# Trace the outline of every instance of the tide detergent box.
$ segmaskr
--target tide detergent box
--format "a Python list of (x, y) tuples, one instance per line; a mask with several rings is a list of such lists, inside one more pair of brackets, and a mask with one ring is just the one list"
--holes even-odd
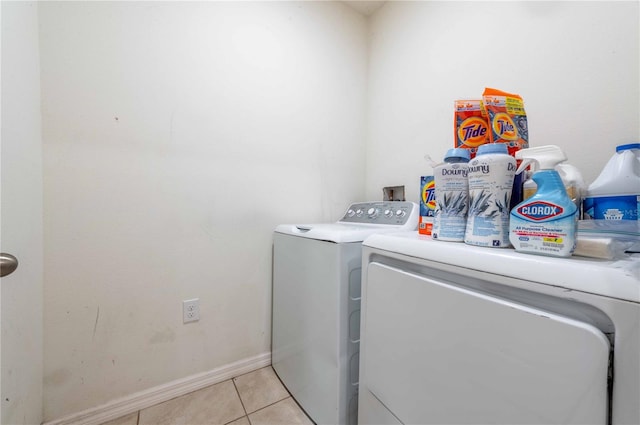
[(456, 100), (454, 103), (454, 148), (468, 148), (471, 159), (475, 157), (478, 147), (490, 141), (490, 131), (487, 117), (487, 113), (482, 100)]
[[(503, 143), (508, 147), (508, 152), (512, 157), (518, 151), (529, 147), (529, 138), (527, 118), (522, 97), (518, 94), (514, 94), (491, 88), (485, 88), (482, 98), (484, 107), (488, 118), (490, 143)], [(520, 173), (515, 176), (513, 186), (510, 208), (513, 208), (523, 200), (523, 195), (522, 190), (525, 173)], [(522, 160), (517, 160), (517, 166), (520, 166)]]
[(420, 181), (420, 213), (418, 230), (419, 234), (430, 235), (432, 230), (434, 212), (436, 204), (435, 201), (435, 182), (433, 176), (421, 176)]
[(527, 119), (523, 100), (521, 96), (490, 88), (485, 88), (483, 95), (483, 104), (486, 109), (490, 143), (503, 143), (507, 145), (509, 154), (515, 157), (515, 152), (529, 147), (529, 139)]

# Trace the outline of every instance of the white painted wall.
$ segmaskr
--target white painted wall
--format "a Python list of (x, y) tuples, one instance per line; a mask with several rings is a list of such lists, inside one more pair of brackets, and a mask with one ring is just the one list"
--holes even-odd
[(38, 45), (38, 25), (37, 4), (33, 2), (4, 2), (0, 5), (1, 15), (1, 180), (1, 212), (0, 251), (17, 256), (20, 266), (11, 274), (1, 279), (1, 424), (40, 424), (42, 419), (43, 344), (42, 339), (43, 253), (42, 148), (40, 106), (40, 71)]
[[(367, 60), (366, 19), (342, 3), (332, 2), (44, 2), (40, 4), (45, 196), (45, 370), (44, 393), (45, 420), (51, 420), (151, 387), (270, 351), (272, 229), (281, 222), (336, 220), (351, 201), (363, 199)], [(200, 297), (202, 319), (195, 324), (182, 325), (181, 300)]]
[(616, 145), (640, 140), (639, 39), (639, 2), (629, 2), (453, 2), (439, 1), (405, 2), (387, 2), (371, 17), (367, 163), (367, 198), (376, 197), (383, 186), (405, 184), (408, 200), (419, 201), (419, 176), (430, 174), (430, 169), (422, 157), (428, 153), (435, 159), (441, 159), (448, 148), (453, 147), (453, 103), (455, 99), (480, 98), (485, 87), (492, 87), (517, 93), (523, 96), (529, 121), (530, 145), (558, 144), (565, 150), (571, 163), (579, 167), (588, 183), (592, 182), (615, 150)]

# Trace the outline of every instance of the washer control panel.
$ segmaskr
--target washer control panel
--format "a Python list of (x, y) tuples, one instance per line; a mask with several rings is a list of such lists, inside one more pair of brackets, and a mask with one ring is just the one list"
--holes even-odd
[(383, 201), (381, 202), (369, 202), (355, 203), (350, 206), (339, 222), (354, 223), (362, 223), (384, 225), (405, 226), (410, 230), (417, 226), (417, 220), (418, 208), (417, 204), (407, 201)]

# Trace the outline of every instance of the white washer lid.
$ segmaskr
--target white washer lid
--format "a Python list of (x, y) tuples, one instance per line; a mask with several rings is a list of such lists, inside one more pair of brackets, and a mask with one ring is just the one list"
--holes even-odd
[(624, 260), (601, 260), (582, 257), (558, 258), (521, 253), (509, 248), (493, 248), (479, 247), (453, 242), (435, 241), (429, 236), (420, 235), (416, 232), (399, 232), (388, 234), (372, 235), (363, 242), (364, 246), (455, 266), (564, 288), (640, 303), (640, 254), (631, 254)]
[(402, 226), (382, 225), (342, 223), (339, 222), (335, 223), (305, 224), (288, 224), (278, 225), (275, 230), (276, 233), (318, 240), (322, 240), (337, 243), (348, 243), (361, 242), (370, 236), (377, 233), (394, 232), (401, 230)]

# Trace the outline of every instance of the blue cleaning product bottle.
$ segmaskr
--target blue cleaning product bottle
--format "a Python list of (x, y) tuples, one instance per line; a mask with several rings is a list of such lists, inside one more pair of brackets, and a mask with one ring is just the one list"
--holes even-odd
[(562, 257), (570, 257), (575, 249), (577, 227), (578, 209), (567, 193), (565, 185), (554, 166), (566, 160), (566, 156), (559, 147), (552, 145), (524, 149), (516, 152), (516, 159), (523, 159), (522, 163), (516, 172), (520, 173), (533, 162), (539, 166), (532, 178), (537, 186), (537, 191), (533, 196), (515, 206), (510, 213), (509, 240), (517, 251), (535, 254)]

